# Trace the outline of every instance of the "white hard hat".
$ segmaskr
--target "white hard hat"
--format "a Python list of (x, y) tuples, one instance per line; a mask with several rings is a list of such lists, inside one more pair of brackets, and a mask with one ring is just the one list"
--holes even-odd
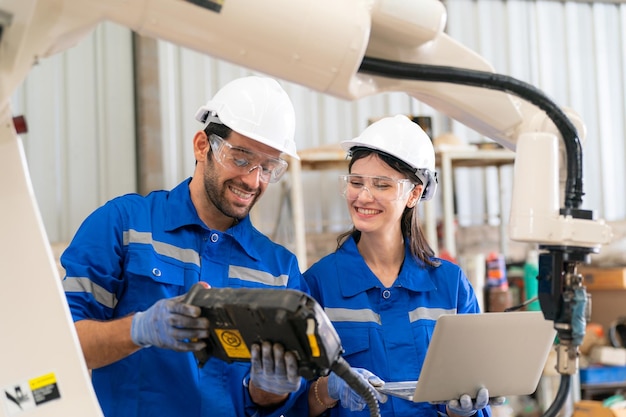
[(225, 125), (236, 132), (280, 151), (298, 159), (294, 138), (295, 134), (295, 113), (293, 105), (287, 94), (277, 81), (270, 78), (258, 76), (248, 76), (231, 81), (220, 89), (211, 100), (199, 108), (196, 114), (196, 119), (202, 123), (217, 122)]
[(414, 169), (416, 174), (425, 187), (421, 198), (428, 201), (436, 193), (437, 181), (435, 169), (435, 153), (431, 140), (418, 124), (403, 115), (396, 116), (383, 118), (367, 127), (358, 137), (351, 140), (342, 141), (341, 145), (344, 150), (349, 151), (355, 147), (363, 147), (381, 151), (396, 158)]

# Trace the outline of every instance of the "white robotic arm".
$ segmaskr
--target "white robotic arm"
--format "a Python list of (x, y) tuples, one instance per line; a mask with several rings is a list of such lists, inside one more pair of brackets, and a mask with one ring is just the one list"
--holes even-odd
[[(10, 96), (37, 60), (73, 46), (100, 21), (111, 20), (144, 35), (159, 38), (262, 72), (349, 100), (391, 91), (405, 92), (514, 151), (523, 134), (545, 133), (559, 135), (558, 131), (543, 110), (528, 101), (495, 89), (454, 83), (451, 76), (442, 75), (443, 82), (393, 76), (394, 66), (399, 70), (402, 64), (417, 64), (494, 73), (491, 65), (478, 55), (444, 33), (447, 12), (439, 0), (366, 0), (302, 0), (297, 2), (240, 0), (133, 0), (104, 2), (96, 0), (6, 0), (0, 7), (2, 30), (0, 41), (0, 109), (3, 119), (8, 119)], [(554, 193), (554, 181), (563, 182), (567, 169), (583, 169), (560, 161), (558, 153), (548, 166), (561, 167), (555, 179), (551, 170), (539, 183), (549, 186), (536, 188), (536, 195), (528, 195), (527, 188), (520, 196), (514, 195), (510, 238), (530, 242), (595, 247), (610, 241), (610, 231), (604, 224), (571, 219), (566, 222), (557, 221), (559, 204), (566, 204), (564, 193)], [(368, 59), (389, 61), (387, 74), (366, 73), (361, 70)], [(578, 132), (585, 133), (583, 122), (574, 113), (568, 116)]]
[(306, 0), (295, 2), (272, 0), (261, 2), (246, 0), (136, 0), (103, 2), (95, 0), (5, 0), (0, 7), (0, 12), (5, 16), (0, 51), (0, 99), (4, 104), (37, 60), (73, 46), (100, 21), (111, 20), (144, 35), (166, 40), (204, 53), (339, 97), (352, 100), (387, 91), (404, 91), (510, 148), (514, 148), (518, 131), (528, 119), (522, 102), (499, 92), (482, 91), (478, 95), (475, 88), (442, 83), (410, 82), (386, 78), (377, 78), (357, 72), (365, 56), (397, 61), (489, 71), (494, 71), (484, 59), (445, 34), (446, 13), (443, 4), (437, 0), (419, 0), (408, 2), (400, 0), (346, 0), (341, 2)]
[(514, 147), (518, 127), (526, 120), (519, 101), (498, 92), (477, 92), (473, 88), (440, 83), (408, 82), (385, 78), (375, 78), (358, 72), (364, 57), (368, 56), (398, 61), (447, 66), (487, 71), (493, 70), (485, 60), (449, 37), (443, 31), (446, 21), (445, 7), (437, 0), (419, 0), (408, 2), (400, 0), (347, 0), (335, 3), (331, 0), (287, 2), (280, 0), (258, 2), (249, 0), (136, 0), (103, 2), (95, 0), (5, 0), (0, 7), (2, 30), (0, 49), (0, 99), (4, 104), (38, 59), (52, 55), (74, 45), (101, 21), (110, 20), (144, 35), (158, 38), (339, 97), (350, 100), (387, 91), (404, 91), (446, 113), (489, 137), (499, 140), (510, 148)]
[[(28, 262), (18, 262), (0, 281), (1, 293), (27, 292), (32, 280), (42, 280), (59, 297), (51, 301), (49, 295), (38, 302), (53, 303), (66, 327), (73, 328), (66, 310), (37, 209), (19, 139), (12, 122), (10, 97), (37, 61), (75, 45), (100, 22), (108, 19), (146, 36), (158, 38), (328, 94), (350, 100), (391, 91), (402, 91), (517, 152), (510, 229), (511, 239), (539, 244), (545, 253), (540, 261), (540, 301), (546, 318), (554, 320), (563, 348), (559, 350), (559, 372), (571, 375), (576, 371), (577, 348), (581, 340), (581, 306), (585, 310), (584, 287), (575, 267), (612, 238), (610, 228), (579, 207), (582, 194), (582, 158), (578, 133), (585, 133), (584, 124), (574, 113), (567, 116), (559, 108), (546, 111), (545, 100), (534, 102), (518, 95), (513, 85), (527, 91), (524, 84), (496, 75), (488, 62), (444, 33), (447, 12), (439, 0), (263, 0), (2, 0), (0, 10), (0, 192), (9, 198), (7, 212), (1, 220), (0, 247), (7, 248), (0, 256), (3, 265), (12, 266), (28, 252), (31, 256)], [(18, 374), (32, 375), (10, 360), (5, 363), (0, 360), (0, 386), (13, 384)], [(25, 306), (9, 305), (5, 312), (0, 302), (0, 312), (6, 318)], [(10, 339), (20, 339), (23, 333), (20, 326), (8, 329)], [(18, 230), (23, 238), (15, 239)]]

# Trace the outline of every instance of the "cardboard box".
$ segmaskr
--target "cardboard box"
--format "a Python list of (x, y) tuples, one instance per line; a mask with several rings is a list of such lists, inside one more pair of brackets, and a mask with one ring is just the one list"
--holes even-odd
[(495, 287), (486, 287), (486, 291), (487, 309), (488, 312), (502, 312), (513, 305), (512, 299), (512, 295), (508, 288), (504, 289)]
[(607, 335), (612, 322), (622, 316), (626, 316), (626, 291), (612, 290), (590, 290), (589, 293), (591, 296), (591, 321), (602, 325), (604, 330), (604, 334)]
[(594, 290), (598, 289), (607, 290), (626, 289), (626, 267), (620, 268), (601, 268), (585, 266), (578, 267), (578, 271), (584, 278), (584, 284), (588, 290)]
[(574, 408), (574, 412), (572, 417), (626, 417), (626, 409), (614, 409), (603, 407), (602, 402), (598, 401), (593, 401), (583, 400), (575, 403)]

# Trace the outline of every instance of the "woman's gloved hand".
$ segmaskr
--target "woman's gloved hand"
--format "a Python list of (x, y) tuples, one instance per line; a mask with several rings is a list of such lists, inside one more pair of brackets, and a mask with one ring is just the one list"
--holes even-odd
[[(327, 383), (328, 385), (328, 393), (331, 398), (335, 400), (339, 400), (342, 407), (347, 408), (352, 411), (361, 411), (367, 405), (364, 399), (357, 393), (340, 377), (333, 372), (330, 372)], [(352, 370), (356, 372), (359, 377), (374, 387), (384, 385), (384, 382), (377, 376), (366, 369), (360, 368), (352, 368)], [(374, 389), (374, 392), (378, 401), (382, 403), (387, 402), (387, 396)]]
[(475, 401), (467, 394), (462, 395), (458, 400), (452, 400), (447, 402), (447, 409), (448, 413), (452, 413), (457, 416), (462, 417), (468, 417), (473, 415), (478, 411), (490, 404), (495, 405), (500, 405), (504, 403), (505, 397), (498, 397), (490, 399), (487, 388), (481, 388), (477, 393)]
[(184, 295), (172, 298), (159, 300), (146, 311), (136, 313), (133, 317), (131, 325), (131, 338), (134, 343), (143, 347), (155, 346), (182, 352), (197, 351), (206, 347), (206, 343), (198, 340), (209, 338), (209, 322), (207, 318), (200, 317), (201, 311), (200, 307), (182, 303)]
[(254, 344), (251, 347), (251, 360), (250, 381), (259, 389), (275, 394), (281, 395), (296, 391), (300, 388), (301, 382), (301, 378), (298, 374), (298, 369), (297, 358), (293, 352), (285, 352), (284, 347), (278, 343), (272, 344), (268, 342), (263, 342), (261, 346)]

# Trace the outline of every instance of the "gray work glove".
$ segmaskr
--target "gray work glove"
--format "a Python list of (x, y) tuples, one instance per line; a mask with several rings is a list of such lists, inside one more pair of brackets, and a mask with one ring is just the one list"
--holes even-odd
[(182, 303), (184, 296), (173, 298), (160, 300), (144, 312), (139, 312), (134, 315), (131, 326), (131, 338), (135, 344), (144, 347), (156, 346), (182, 352), (197, 351), (206, 347), (206, 343), (198, 340), (209, 338), (209, 320), (204, 317), (199, 317), (201, 313), (200, 307)]
[(452, 400), (447, 402), (447, 410), (450, 412), (462, 417), (468, 417), (474, 415), (477, 411), (487, 407), (488, 404), (499, 405), (504, 404), (505, 397), (496, 397), (490, 400), (487, 388), (481, 388), (476, 395), (476, 400), (473, 402), (471, 397), (467, 394), (462, 395), (458, 400)]
[(298, 369), (297, 358), (293, 352), (286, 352), (283, 346), (278, 343), (273, 344), (264, 340), (261, 346), (254, 344), (251, 347), (251, 359), (250, 380), (257, 388), (274, 394), (281, 395), (297, 391), (300, 387), (301, 383), (301, 378), (298, 374)]
[[(339, 400), (342, 407), (354, 411), (362, 411), (367, 404), (365, 400), (348, 385), (347, 382), (333, 372), (330, 372), (328, 379), (328, 394), (332, 399)], [(384, 383), (380, 378), (368, 370), (361, 368), (352, 368), (358, 375), (362, 379), (373, 386), (382, 386)], [(387, 396), (378, 392), (377, 390), (373, 390), (378, 401), (382, 403), (387, 402)]]

